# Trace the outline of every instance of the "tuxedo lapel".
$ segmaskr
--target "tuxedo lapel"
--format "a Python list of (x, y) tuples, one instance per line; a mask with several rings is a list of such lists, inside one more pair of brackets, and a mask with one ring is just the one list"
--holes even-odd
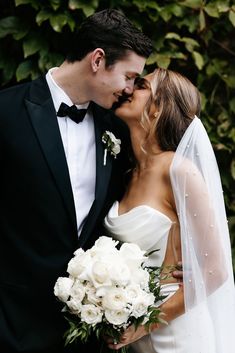
[(75, 227), (76, 227), (76, 218), (75, 209), (72, 191), (69, 174), (66, 158), (61, 137), (54, 107), (48, 87), (46, 83), (45, 79), (41, 78), (32, 83), (32, 86), (29, 98), (25, 101), (34, 130), (36, 134), (44, 156), (53, 176), (55, 182), (64, 202), (66, 208)]
[(90, 235), (93, 229), (98, 216), (103, 206), (104, 202), (106, 198), (107, 190), (109, 183), (111, 175), (112, 167), (112, 156), (108, 153), (106, 161), (106, 165), (104, 165), (104, 145), (102, 141), (102, 137), (103, 133), (107, 130), (112, 130), (112, 129), (109, 117), (109, 113), (92, 102), (91, 107), (93, 112), (95, 128), (96, 148), (96, 180), (95, 199), (93, 203), (91, 208), (79, 239), (79, 245), (82, 246)]

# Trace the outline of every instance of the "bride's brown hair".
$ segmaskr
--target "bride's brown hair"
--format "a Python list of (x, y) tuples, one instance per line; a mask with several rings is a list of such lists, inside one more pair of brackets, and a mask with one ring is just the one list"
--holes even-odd
[[(142, 117), (141, 123), (145, 130), (147, 131), (146, 142), (151, 141), (154, 137), (156, 138), (160, 148), (164, 151), (175, 151), (184, 133), (196, 115), (199, 116), (201, 107), (201, 100), (199, 91), (187, 78), (177, 72), (165, 69), (159, 68), (153, 72), (150, 85), (151, 87), (151, 96), (147, 104)], [(155, 103), (156, 111), (154, 117), (150, 117), (149, 113), (152, 103)]]

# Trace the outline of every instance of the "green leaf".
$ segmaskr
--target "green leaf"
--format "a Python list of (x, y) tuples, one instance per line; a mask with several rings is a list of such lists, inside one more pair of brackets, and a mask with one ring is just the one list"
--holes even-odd
[(200, 10), (199, 19), (200, 31), (203, 31), (205, 29), (206, 25), (205, 15), (203, 11), (204, 10)]
[(171, 60), (171, 58), (167, 55), (161, 54), (157, 54), (156, 56), (156, 60), (157, 64), (160, 68), (164, 68), (167, 69), (170, 64)]
[(201, 107), (202, 111), (204, 111), (207, 103), (207, 98), (205, 94), (201, 92), (200, 91), (201, 101)]
[(235, 10), (230, 10), (229, 12), (229, 16), (228, 16), (230, 21), (235, 28)]
[(2, 69), (2, 72), (1, 83), (4, 84), (8, 83), (13, 77), (14, 76), (17, 65), (15, 59), (12, 57), (7, 56), (9, 55), (3, 56), (3, 51), (0, 51), (1, 55), (0, 60), (0, 69)]
[(10, 34), (16, 34), (20, 32), (22, 36), (22, 30), (24, 34), (28, 31), (27, 30), (26, 26), (22, 24), (20, 18), (19, 18), (15, 16), (10, 16), (0, 20), (0, 38), (4, 38), (6, 36)]
[(202, 69), (204, 65), (204, 61), (203, 57), (199, 52), (195, 51), (193, 51), (192, 56), (196, 65), (199, 70), (201, 70)]
[(199, 43), (192, 38), (188, 37), (183, 37), (181, 41), (185, 43), (185, 45), (186, 49), (190, 52), (193, 52), (194, 51), (194, 47), (199, 47)]
[(40, 11), (39, 11), (36, 17), (36, 22), (39, 26), (45, 21), (49, 19), (51, 15), (51, 14), (52, 13), (47, 10), (42, 10)]
[(180, 41), (181, 39), (181, 37), (176, 33), (172, 32), (168, 32), (165, 37), (165, 39), (175, 39)]
[(232, 112), (235, 113), (235, 97), (234, 97), (230, 100), (229, 105), (229, 106)]
[(19, 65), (16, 71), (16, 77), (17, 81), (20, 81), (24, 79), (28, 78), (28, 77), (33, 75), (35, 71), (35, 66), (32, 60), (26, 60), (19, 64)]
[(179, 28), (183, 27), (181, 26), (186, 26), (189, 32), (192, 33), (198, 29), (198, 17), (194, 15), (195, 16), (188, 16), (183, 18), (182, 21), (177, 21), (176, 26)]
[(75, 0), (69, 0), (68, 6), (71, 10), (80, 9), (81, 9), (86, 16), (87, 17), (93, 14), (97, 8), (98, 6), (98, 0), (94, 0), (89, 3), (91, 4), (87, 4), (87, 1)]
[(161, 7), (158, 5), (156, 1), (152, 1), (146, 0), (148, 1), (138, 0), (133, 0), (133, 4), (137, 7), (140, 12), (143, 12), (148, 10), (149, 9), (153, 9), (159, 12), (161, 11)]
[(48, 47), (48, 45), (45, 39), (37, 33), (31, 33), (30, 36), (29, 36), (24, 40), (23, 45), (24, 57), (26, 58), (29, 56), (34, 54), (42, 49), (42, 48), (47, 49)]
[(229, 127), (230, 129), (230, 124), (228, 120), (225, 120), (224, 122), (217, 127), (217, 132), (220, 137), (225, 137), (228, 133)]
[(39, 4), (37, 0), (15, 0), (15, 5), (17, 6), (26, 4), (30, 4), (33, 8), (37, 10), (39, 8)]
[(61, 0), (50, 0), (50, 4), (54, 11), (55, 9), (55, 11), (60, 7), (61, 3)]
[(200, 0), (186, 0), (180, 3), (183, 4), (181, 5), (194, 9), (199, 9), (202, 5), (202, 1)]
[(171, 19), (172, 15), (172, 14), (165, 6), (160, 12), (160, 16), (162, 17), (165, 22), (167, 22)]
[(210, 3), (204, 7), (204, 11), (211, 17), (219, 18), (217, 17), (219, 17), (219, 13), (217, 8), (214, 3)]
[(218, 1), (217, 6), (217, 8), (220, 14), (221, 13), (228, 12), (228, 11), (230, 7), (229, 6), (229, 1), (221, 0), (223, 1)]
[(226, 81), (227, 86), (231, 88), (235, 88), (235, 75), (229, 74), (231, 75), (225, 74), (224, 74), (220, 77), (222, 78), (225, 83)]
[(55, 14), (57, 15), (52, 15), (49, 20), (52, 27), (56, 32), (61, 32), (63, 27), (67, 24), (67, 19), (68, 21), (67, 15), (63, 14)]

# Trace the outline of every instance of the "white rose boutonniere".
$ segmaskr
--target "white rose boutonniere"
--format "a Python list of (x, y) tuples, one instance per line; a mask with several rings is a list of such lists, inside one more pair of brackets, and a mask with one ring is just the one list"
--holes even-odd
[(117, 154), (119, 154), (121, 149), (120, 144), (121, 146), (121, 140), (116, 138), (114, 134), (113, 133), (109, 131), (105, 131), (102, 136), (102, 142), (103, 142), (105, 146), (104, 155), (103, 165), (106, 165), (107, 152), (111, 152), (109, 153), (116, 158), (117, 156)]

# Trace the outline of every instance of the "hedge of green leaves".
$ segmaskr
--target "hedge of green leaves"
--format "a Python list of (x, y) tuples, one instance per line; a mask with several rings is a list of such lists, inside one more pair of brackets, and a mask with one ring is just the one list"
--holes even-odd
[(95, 11), (110, 7), (121, 9), (134, 23), (153, 39), (155, 50), (147, 62), (146, 72), (151, 71), (156, 65), (177, 70), (184, 74), (196, 84), (202, 95), (203, 108), (201, 117), (211, 138), (220, 168), (231, 235), (234, 259), (235, 259), (235, 161), (234, 154), (235, 132), (235, 2), (227, 0), (213, 0), (209, 1), (199, 0), (166, 1), (136, 0), (1, 0), (0, 10), (0, 64), (1, 86), (4, 87), (21, 81), (35, 78), (42, 73), (46, 72), (50, 67), (58, 65), (63, 61), (63, 49), (68, 43), (70, 34), (81, 22), (84, 18)]

